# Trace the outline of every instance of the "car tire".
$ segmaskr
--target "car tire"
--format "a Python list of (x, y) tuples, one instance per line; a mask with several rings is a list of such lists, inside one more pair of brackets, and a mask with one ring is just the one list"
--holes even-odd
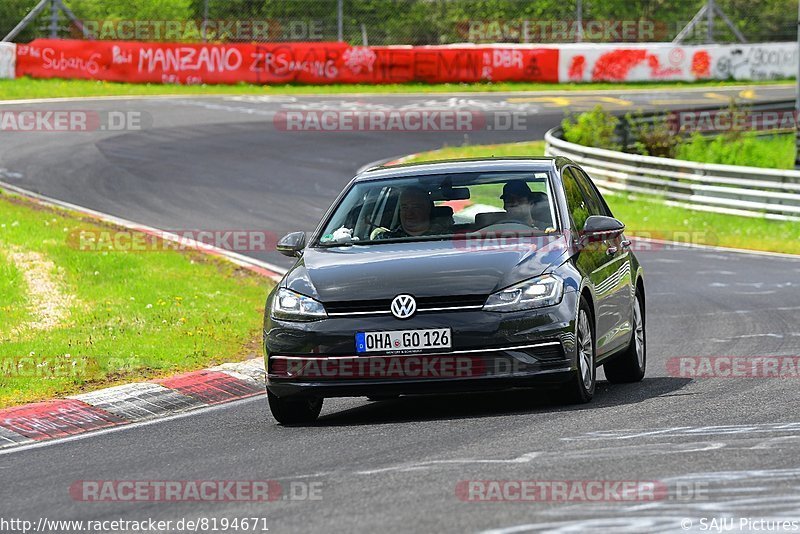
[(646, 369), (646, 347), (645, 312), (641, 295), (637, 288), (635, 296), (633, 315), (633, 330), (630, 343), (625, 351), (604, 365), (605, 376), (610, 383), (631, 383), (641, 381), (644, 377)]
[(271, 412), (276, 421), (283, 425), (310, 423), (317, 419), (321, 411), (323, 403), (323, 399), (314, 397), (306, 397), (298, 399), (286, 398), (279, 398), (267, 390), (268, 401)]
[(561, 397), (564, 402), (571, 404), (580, 404), (590, 402), (594, 394), (596, 383), (596, 352), (595, 329), (591, 309), (585, 298), (581, 295), (576, 322), (576, 369), (570, 380), (560, 388)]

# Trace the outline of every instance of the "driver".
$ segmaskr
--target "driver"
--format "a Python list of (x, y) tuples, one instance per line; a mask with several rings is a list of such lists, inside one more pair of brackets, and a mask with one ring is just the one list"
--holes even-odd
[(509, 218), (530, 226), (535, 226), (531, 211), (533, 204), (533, 194), (528, 185), (524, 180), (511, 180), (504, 185), (502, 194), (500, 197), (504, 203), (504, 208)]
[(399, 210), (400, 226), (393, 230), (378, 228), (373, 233), (372, 239), (399, 238), (426, 235), (436, 235), (441, 233), (444, 229), (435, 224), (432, 217), (434, 205), (428, 192), (420, 187), (411, 186), (403, 189), (399, 198)]

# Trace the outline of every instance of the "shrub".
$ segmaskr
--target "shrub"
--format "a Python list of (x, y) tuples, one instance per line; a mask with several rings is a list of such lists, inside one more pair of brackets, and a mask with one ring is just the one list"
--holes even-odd
[(586, 146), (615, 150), (620, 150), (621, 146), (616, 140), (615, 131), (619, 123), (618, 119), (603, 109), (599, 104), (591, 111), (568, 116), (561, 122), (565, 139), (570, 142)]
[(626, 115), (626, 120), (630, 127), (630, 133), (633, 140), (633, 151), (642, 155), (671, 158), (675, 157), (677, 146), (679, 142), (679, 138), (671, 129), (668, 121), (666, 117), (658, 118), (652, 122), (646, 122), (642, 121), (642, 115), (640, 113), (635, 115), (631, 114)]

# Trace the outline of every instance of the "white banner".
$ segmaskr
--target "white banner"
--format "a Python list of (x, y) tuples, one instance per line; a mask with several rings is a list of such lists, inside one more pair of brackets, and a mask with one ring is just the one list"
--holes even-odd
[(572, 44), (560, 45), (559, 78), (560, 82), (597, 82), (670, 81), (725, 80), (731, 79), (753, 81), (789, 78), (795, 76), (798, 62), (796, 43), (780, 43), (713, 45), (692, 45), (682, 46), (669, 43), (636, 44)]
[(11, 79), (15, 78), (16, 52), (16, 44), (12, 43), (4, 43), (0, 42), (0, 79)]

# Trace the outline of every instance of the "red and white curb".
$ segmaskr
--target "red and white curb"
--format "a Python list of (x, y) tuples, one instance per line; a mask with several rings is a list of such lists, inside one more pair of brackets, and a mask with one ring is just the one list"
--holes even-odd
[[(132, 383), (60, 399), (41, 402), (0, 410), (0, 451), (47, 441), (68, 438), (90, 432), (163, 418), (263, 394), (265, 390), (265, 375), (263, 359), (257, 358), (246, 362), (225, 364), (212, 368), (183, 374), (149, 382)], [(224, 258), (242, 267), (274, 280), (280, 280), (286, 269), (233, 252), (168, 233), (107, 214), (44, 196), (0, 181), (0, 188), (17, 194), (39, 204), (79, 213), (97, 220), (186, 245), (204, 253)]]
[[(2, 451), (32, 444), (71, 437), (95, 431), (158, 419), (263, 394), (265, 390), (265, 376), (263, 360), (259, 358), (240, 363), (232, 363), (149, 382), (138, 382), (100, 390), (61, 399), (41, 402), (0, 410), (0, 447)], [(274, 280), (280, 280), (286, 269), (233, 252), (190, 240), (104, 213), (46, 197), (13, 185), (0, 182), (0, 187), (42, 205), (73, 211), (108, 223), (181, 243), (204, 253), (225, 258), (237, 265)]]
[(259, 358), (239, 363), (232, 363), (149, 382), (132, 383), (73, 396), (60, 400), (53, 400), (0, 410), (0, 450), (82, 434), (93, 431), (156, 419), (260, 395), (265, 392), (265, 376), (263, 359)]

